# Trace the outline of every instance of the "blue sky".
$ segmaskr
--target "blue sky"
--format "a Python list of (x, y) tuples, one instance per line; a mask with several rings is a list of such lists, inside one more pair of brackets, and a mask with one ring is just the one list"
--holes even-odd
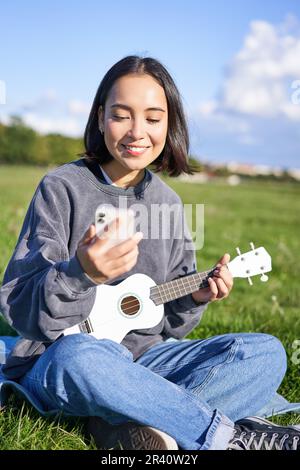
[(112, 1), (25, 1), (17, 0), (0, 6), (0, 80), (6, 84), (6, 101), (0, 105), (0, 120), (7, 123), (11, 114), (20, 114), (27, 123), (41, 132), (61, 132), (67, 135), (82, 135), (95, 92), (104, 74), (113, 64), (126, 55), (140, 53), (155, 57), (165, 65), (173, 77), (180, 91), (189, 121), (192, 153), (207, 161), (221, 162), (236, 161), (284, 167), (300, 167), (300, 80), (300, 2), (296, 0), (222, 0), (198, 1), (190, 0)]

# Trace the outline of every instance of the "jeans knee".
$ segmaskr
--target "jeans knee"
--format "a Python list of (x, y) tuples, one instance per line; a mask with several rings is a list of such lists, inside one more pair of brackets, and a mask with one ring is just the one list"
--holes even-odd
[(268, 383), (273, 388), (279, 386), (286, 372), (287, 366), (287, 358), (285, 350), (280, 340), (274, 336), (263, 333), (244, 333), (236, 335), (243, 341), (237, 355), (241, 360), (246, 360), (255, 377), (258, 373), (261, 376), (262, 382)]
[(264, 335), (268, 338), (266, 338), (272, 359), (271, 358), (272, 368), (275, 375), (276, 373), (280, 382), (281, 382), (286, 372), (287, 368), (287, 355), (284, 347), (280, 340), (276, 337), (271, 335)]
[(262, 361), (263, 367), (267, 374), (267, 375), (271, 377), (274, 382), (280, 384), (286, 372), (287, 368), (287, 357), (285, 349), (283, 345), (279, 339), (275, 336), (263, 333), (259, 333), (257, 334), (253, 334), (254, 343), (256, 343), (256, 351), (258, 355), (260, 361)]
[(78, 374), (82, 376), (92, 370), (104, 370), (110, 363), (110, 367), (116, 358), (120, 357), (128, 359), (132, 359), (132, 354), (125, 346), (108, 339), (104, 339), (98, 340), (91, 335), (83, 334), (76, 334), (63, 337), (54, 344), (55, 349), (52, 354), (51, 363), (51, 367), (64, 374), (67, 373), (74, 375)]

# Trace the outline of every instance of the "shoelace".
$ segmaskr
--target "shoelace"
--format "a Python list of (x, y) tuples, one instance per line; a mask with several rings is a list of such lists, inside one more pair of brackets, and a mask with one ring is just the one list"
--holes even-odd
[[(252, 449), (259, 450), (297, 450), (298, 446), (299, 436), (293, 436), (292, 443), (288, 442), (290, 438), (290, 434), (284, 434), (278, 442), (278, 434), (273, 432), (269, 444), (268, 442), (270, 434), (268, 433), (261, 433), (260, 439), (255, 432), (251, 432), (248, 442), (246, 437), (247, 433), (245, 432), (241, 432), (240, 437), (234, 438), (230, 444), (230, 449), (235, 450), (248, 450)], [(235, 433), (237, 432), (235, 429)], [(266, 439), (268, 436), (268, 440)]]

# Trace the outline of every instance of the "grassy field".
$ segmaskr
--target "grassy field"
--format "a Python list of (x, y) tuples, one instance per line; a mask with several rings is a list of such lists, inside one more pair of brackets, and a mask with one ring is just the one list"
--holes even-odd
[[(284, 183), (249, 182), (233, 187), (220, 182), (214, 182), (207, 184), (188, 184), (166, 177), (166, 182), (181, 196), (184, 203), (205, 203), (205, 239), (203, 249), (197, 251), (198, 271), (208, 269), (226, 252), (230, 253), (232, 258), (236, 255), (235, 247), (239, 246), (242, 251), (248, 251), (250, 240), (257, 246), (264, 245), (272, 256), (273, 270), (267, 283), (260, 282), (259, 277), (253, 278), (254, 285), (250, 287), (245, 279), (236, 279), (232, 294), (222, 302), (216, 302), (209, 307), (200, 325), (191, 333), (190, 338), (202, 338), (229, 332), (265, 332), (276, 336), (284, 343), (288, 356), (288, 371), (279, 391), (290, 401), (300, 401), (300, 384), (299, 365), (292, 363), (293, 342), (300, 339), (300, 320), (299, 316), (300, 294), (298, 283), (300, 276), (300, 245), (299, 241), (300, 185)], [(95, 447), (84, 436), (85, 419), (66, 419), (54, 422), (40, 417), (34, 409), (13, 397), (8, 408), (0, 414), (0, 449), (90, 449)], [(4, 271), (14, 248), (28, 205), (38, 183), (47, 170), (43, 169), (0, 166), (0, 201), (1, 205), (0, 228), (0, 282), (2, 282)], [(300, 422), (298, 415), (290, 415), (273, 419), (283, 424)], [(11, 334), (12, 330), (0, 319), (0, 334)]]

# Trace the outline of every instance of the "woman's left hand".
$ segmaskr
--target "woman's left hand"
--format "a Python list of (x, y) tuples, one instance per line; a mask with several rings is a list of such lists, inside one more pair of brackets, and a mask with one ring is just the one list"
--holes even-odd
[(201, 303), (212, 302), (218, 300), (222, 300), (228, 296), (233, 286), (233, 278), (228, 269), (226, 265), (230, 260), (230, 255), (226, 253), (218, 262), (216, 266), (219, 270), (215, 272), (212, 278), (208, 278), (209, 287), (200, 289), (197, 291), (192, 293), (192, 296), (195, 302), (200, 304)]

